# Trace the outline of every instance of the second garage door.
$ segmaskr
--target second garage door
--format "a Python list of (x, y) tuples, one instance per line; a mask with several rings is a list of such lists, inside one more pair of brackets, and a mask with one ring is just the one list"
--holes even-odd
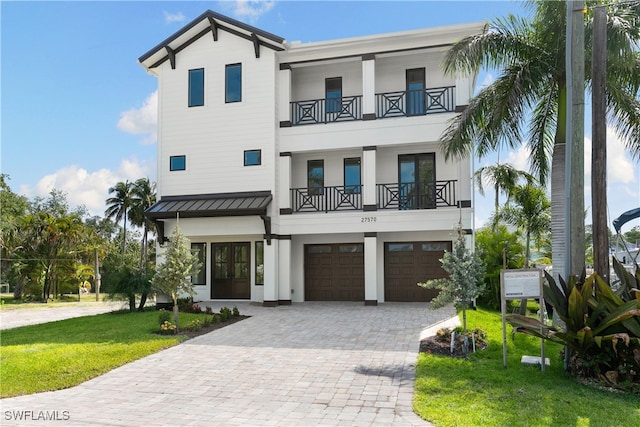
[(444, 256), (445, 250), (451, 251), (451, 242), (403, 242), (401, 243), (385, 243), (385, 263), (384, 267), (385, 275), (385, 301), (398, 301), (402, 302), (421, 301), (429, 301), (439, 294), (437, 290), (425, 290), (416, 284), (431, 279), (447, 277), (447, 273), (442, 269), (440, 259)]
[(360, 243), (353, 244), (317, 244), (305, 245), (305, 301), (364, 301), (364, 246)]

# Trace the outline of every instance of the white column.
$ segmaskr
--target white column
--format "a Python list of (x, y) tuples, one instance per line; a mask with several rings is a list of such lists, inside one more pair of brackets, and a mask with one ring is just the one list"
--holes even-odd
[(280, 304), (290, 304), (292, 299), (291, 290), (291, 284), (290, 280), (291, 276), (291, 239), (280, 239), (278, 245), (279, 245), (278, 256), (278, 284), (279, 294), (278, 299)]
[(375, 210), (376, 202), (376, 195), (377, 191), (376, 184), (376, 146), (363, 147), (362, 162), (363, 208), (363, 210), (368, 211)]
[(364, 242), (364, 257), (365, 279), (365, 305), (377, 305), (378, 300), (377, 289), (377, 237), (376, 233), (365, 233)]
[(375, 119), (375, 55), (366, 55), (362, 57), (362, 67), (363, 97), (362, 103), (363, 119), (368, 120)]
[(472, 79), (469, 77), (463, 77), (460, 75), (456, 75), (455, 94), (455, 107), (469, 105), (469, 101), (473, 95), (473, 90)]
[(278, 305), (278, 240), (272, 238), (270, 246), (265, 239), (264, 244), (264, 295), (263, 306), (274, 306)]
[(284, 210), (290, 213), (291, 205), (290, 189), (291, 187), (291, 170), (292, 158), (291, 153), (280, 153), (279, 160), (279, 174), (278, 197), (277, 196), (278, 206), (281, 212)]
[(290, 124), (291, 117), (290, 116), (291, 88), (291, 67), (285, 64), (281, 64), (279, 74), (278, 107), (280, 120), (281, 124), (286, 123)]

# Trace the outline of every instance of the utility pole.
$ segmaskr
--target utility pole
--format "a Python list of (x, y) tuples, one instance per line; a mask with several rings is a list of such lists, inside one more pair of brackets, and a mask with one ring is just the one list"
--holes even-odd
[(606, 65), (607, 18), (605, 5), (594, 7), (592, 62), (592, 198), (592, 213), (594, 270), (609, 283), (609, 244), (606, 206), (607, 208), (607, 168), (606, 161), (607, 157), (606, 136)]

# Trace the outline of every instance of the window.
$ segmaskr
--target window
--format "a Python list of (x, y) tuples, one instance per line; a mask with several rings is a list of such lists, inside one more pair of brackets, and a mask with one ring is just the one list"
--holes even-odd
[(425, 104), (425, 68), (417, 68), (415, 69), (410, 69), (406, 70), (406, 88), (407, 92), (406, 111), (406, 115), (422, 115), (426, 113)]
[(261, 165), (261, 150), (245, 150), (244, 153), (244, 166), (248, 166)]
[(226, 103), (239, 102), (242, 100), (242, 77), (241, 64), (233, 64), (231, 65), (226, 65), (226, 71), (225, 75), (226, 77), (225, 84), (226, 82), (225, 101)]
[(361, 193), (361, 163), (360, 158), (344, 158), (344, 184), (346, 193)]
[(202, 68), (200, 69), (195, 69), (189, 70), (189, 77), (188, 100), (188, 107), (203, 106), (204, 104), (204, 69)]
[(411, 252), (415, 249), (414, 248), (412, 243), (389, 243), (388, 246), (388, 251), (391, 252)]
[(435, 167), (435, 153), (424, 153), (420, 154), (401, 155), (398, 157), (399, 171), (399, 205), (400, 209), (416, 209), (435, 208), (435, 182), (436, 178)]
[(310, 195), (320, 195), (324, 194), (324, 160), (308, 160), (308, 191)]
[(326, 113), (336, 113), (340, 112), (341, 108), (342, 88), (342, 77), (336, 77), (334, 78), (327, 78), (325, 81), (325, 85)]
[(191, 243), (191, 251), (197, 258), (200, 264), (200, 269), (192, 271), (191, 280), (192, 284), (197, 285), (206, 285), (206, 243)]
[(258, 240), (255, 244), (255, 285), (264, 285), (264, 242)]
[(186, 157), (185, 155), (181, 155), (179, 156), (170, 156), (170, 171), (179, 171), (186, 170)]

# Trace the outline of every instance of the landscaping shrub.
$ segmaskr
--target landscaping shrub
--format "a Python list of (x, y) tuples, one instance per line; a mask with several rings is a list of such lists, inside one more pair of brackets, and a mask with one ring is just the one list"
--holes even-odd
[(171, 319), (172, 314), (169, 312), (165, 310), (161, 309), (158, 313), (158, 321), (160, 325), (164, 324), (166, 322), (170, 321)]

